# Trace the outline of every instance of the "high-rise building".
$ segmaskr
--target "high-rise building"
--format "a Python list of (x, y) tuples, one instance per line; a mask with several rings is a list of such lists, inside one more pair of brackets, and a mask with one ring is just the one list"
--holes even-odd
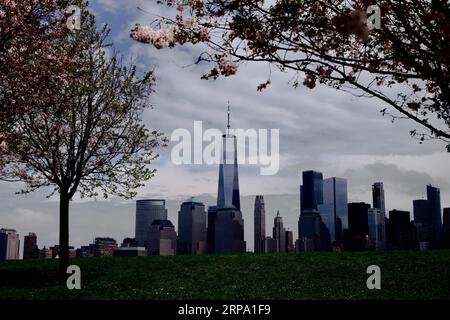
[(349, 203), (348, 206), (349, 237), (349, 250), (362, 250), (366, 249), (368, 240), (368, 210), (371, 206), (369, 204), (362, 202), (357, 203)]
[(266, 238), (265, 225), (265, 208), (264, 199), (262, 195), (258, 195), (255, 197), (254, 212), (254, 253), (262, 253), (263, 249), (264, 239)]
[(423, 249), (430, 248), (432, 241), (432, 220), (430, 208), (430, 201), (423, 199), (413, 200), (413, 206), (414, 224), (416, 228), (419, 246), (419, 248)]
[(287, 235), (285, 236), (286, 242), (286, 251), (289, 252), (294, 252), (295, 250), (293, 234), (294, 233), (290, 230), (286, 230), (285, 234)]
[(111, 257), (114, 255), (114, 251), (117, 247), (117, 243), (115, 239), (107, 237), (98, 237), (94, 239), (94, 256), (97, 257)]
[(183, 202), (178, 213), (178, 229), (177, 250), (177, 254), (204, 254), (208, 253), (207, 238), (207, 217), (204, 204), (191, 198), (187, 201)]
[(209, 251), (210, 253), (214, 253), (215, 251), (215, 223), (217, 212), (217, 206), (209, 206), (208, 209), (208, 214), (207, 235), (207, 239)]
[(439, 248), (442, 235), (442, 226), (440, 190), (430, 185), (427, 185), (427, 200), (419, 199), (413, 201), (414, 213), (414, 224), (417, 229), (417, 234), (420, 247)]
[(443, 247), (449, 249), (450, 247), (450, 208), (444, 208), (443, 211)]
[(244, 240), (244, 222), (241, 211), (238, 210), (233, 207), (227, 208), (218, 208), (215, 220), (215, 239), (214, 243), (215, 249), (214, 253), (225, 253), (246, 252), (246, 243)]
[(385, 217), (378, 208), (368, 208), (368, 237), (371, 247), (376, 250), (386, 250), (385, 224)]
[(300, 215), (298, 223), (298, 238), (300, 239), (305, 238), (313, 240), (314, 246), (314, 250), (320, 251), (321, 250), (325, 250), (330, 241), (329, 232), (323, 222), (318, 210), (319, 205), (323, 204), (323, 176), (321, 172), (311, 171), (302, 171), (302, 184), (300, 187)]
[[(299, 222), (299, 239), (308, 239), (312, 240), (313, 246), (313, 251), (324, 251), (328, 249), (330, 244), (330, 239), (329, 232), (325, 225), (322, 221), (320, 214), (317, 212), (304, 212), (300, 215)], [(308, 241), (308, 248), (310, 248), (310, 245)]]
[(273, 253), (277, 252), (278, 245), (278, 241), (275, 239), (271, 237), (266, 237), (263, 242), (263, 252), (266, 253)]
[(396, 250), (407, 250), (418, 249), (417, 235), (413, 224), (410, 220), (410, 212), (406, 211), (398, 210), (393, 209), (395, 210), (389, 211), (390, 237), (391, 242), (390, 244), (390, 248)]
[(165, 200), (157, 199), (149, 199), (145, 200), (136, 200), (136, 214), (135, 235), (136, 241), (138, 246), (146, 246), (146, 243), (148, 230), (154, 220), (167, 220), (167, 210), (165, 206)]
[(430, 208), (431, 220), (432, 240), (431, 244), (432, 248), (438, 248), (440, 245), (440, 241), (442, 233), (442, 215), (440, 193), (440, 189), (427, 184), (427, 199), (429, 203)]
[(274, 219), (273, 236), (273, 238), (277, 240), (277, 252), (286, 252), (286, 230), (283, 226), (283, 222), (282, 218), (279, 213), (279, 211), (277, 211), (277, 215)]
[(372, 188), (373, 208), (379, 209), (380, 213), (384, 216), (386, 215), (385, 210), (385, 196), (383, 184), (382, 182), (375, 182), (372, 186)]
[(37, 237), (35, 233), (30, 232), (27, 236), (24, 236), (23, 258), (24, 260), (31, 259), (35, 259), (39, 258), (39, 249), (37, 245)]
[(348, 232), (348, 216), (347, 183), (346, 179), (333, 177), (323, 180), (323, 204), (318, 204), (318, 210), (323, 222), (329, 231), (331, 241), (341, 244), (344, 242), (344, 236), (346, 236)]
[(170, 220), (154, 220), (151, 225), (148, 232), (148, 241), (147, 239), (148, 246), (147, 250), (149, 255), (162, 255), (160, 256), (175, 255), (176, 253), (177, 239), (177, 235), (174, 227)]
[(319, 204), (323, 204), (323, 173), (310, 170), (302, 172), (302, 183), (303, 183), (300, 187), (300, 201), (301, 213), (306, 212), (317, 212)]
[(237, 145), (236, 136), (229, 133), (230, 127), (230, 114), (228, 111), (228, 119), (227, 132), (222, 136), (223, 148), (221, 163), (219, 169), (219, 175), (217, 209), (215, 220), (214, 241), (214, 252), (218, 253), (241, 252), (246, 252), (246, 244), (244, 240), (244, 222), (240, 208), (240, 200), (237, 155)]
[(312, 239), (304, 238), (299, 238), (301, 239), (297, 239), (295, 245), (295, 251), (298, 252), (308, 252), (315, 251), (315, 247), (314, 242)]
[(17, 234), (16, 230), (12, 229), (0, 229), (0, 260), (19, 260), (19, 251), (20, 245), (19, 234)]
[(232, 206), (237, 210), (240, 210), (240, 201), (239, 182), (238, 173), (237, 150), (237, 143), (236, 136), (229, 133), (230, 127), (230, 118), (229, 107), (228, 110), (228, 119), (227, 132), (222, 135), (222, 160), (220, 164), (219, 171), (218, 196), (217, 203), (218, 209), (223, 208), (228, 208)]

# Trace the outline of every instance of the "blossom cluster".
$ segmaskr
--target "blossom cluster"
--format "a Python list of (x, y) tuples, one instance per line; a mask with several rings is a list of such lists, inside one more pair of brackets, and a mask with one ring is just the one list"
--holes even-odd
[(131, 36), (134, 40), (145, 43), (149, 44), (153, 44), (157, 49), (161, 49), (175, 46), (175, 33), (173, 27), (166, 29), (154, 29), (149, 26), (143, 26), (137, 25), (131, 32)]

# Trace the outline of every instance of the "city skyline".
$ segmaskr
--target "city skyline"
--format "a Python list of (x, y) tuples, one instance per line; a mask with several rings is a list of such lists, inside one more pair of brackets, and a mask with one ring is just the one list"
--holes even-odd
[[(139, 199), (141, 200), (132, 201), (135, 205), (136, 210), (133, 214), (136, 218), (134, 222), (135, 226), (135, 232), (138, 236), (138, 230), (137, 226), (138, 224), (139, 208), (142, 207), (142, 203), (153, 203), (157, 205), (161, 202), (162, 204), (162, 208), (155, 211), (154, 209), (150, 210), (150, 213), (156, 217), (156, 219), (162, 219), (172, 224), (168, 208), (165, 207), (166, 200), (162, 199)], [(376, 182), (372, 184), (373, 196), (373, 207), (371, 202), (367, 203), (362, 201), (350, 202), (353, 206), (357, 205), (361, 205), (368, 206), (364, 208), (370, 208), (369, 210), (365, 209), (366, 213), (366, 218), (362, 219), (368, 222), (368, 227), (367, 234), (371, 241), (371, 229), (370, 231), (372, 221), (371, 214), (378, 212), (381, 214), (380, 210), (375, 207), (380, 205), (379, 200), (376, 200), (379, 191), (375, 191), (376, 186), (381, 187), (382, 193), (384, 199), (384, 190), (382, 182)], [(275, 213), (269, 213), (269, 217), (274, 216), (274, 224), (272, 227), (270, 224), (265, 226), (265, 231), (267, 235), (273, 233), (273, 237), (268, 237), (275, 240), (280, 239), (280, 235), (276, 235), (276, 225), (279, 223), (276, 221), (281, 221), (281, 227), (284, 231), (282, 236), (283, 240), (281, 241), (285, 242), (285, 236), (284, 232), (288, 231), (293, 233), (292, 228), (294, 225), (285, 224), (283, 228), (283, 215), (280, 216), (280, 212), (278, 208)], [(407, 214), (410, 222), (417, 222), (417, 218), (415, 221), (416, 213), (416, 202), (427, 201), (420, 199), (415, 199), (411, 201), (414, 203), (414, 210), (412, 211), (403, 210), (402, 208), (397, 208), (392, 210), (386, 209), (385, 217), (388, 218), (392, 212), (396, 213), (397, 212)], [(201, 205), (205, 208), (211, 207), (198, 198), (191, 197), (181, 202), (181, 207), (177, 207), (182, 210), (184, 204), (197, 204)], [(36, 235), (31, 229), (28, 234), (28, 235), (17, 232), (22, 239), (19, 238), (20, 247), (19, 256), (22, 258), (23, 247), (27, 241), (26, 238), (32, 236)], [(434, 196), (429, 196), (434, 192), (439, 194), (439, 188), (431, 185), (427, 185), (426, 190), (430, 199)], [(341, 182), (345, 182), (345, 179), (341, 178), (336, 178), (334, 177), (321, 180), (325, 184), (328, 182), (332, 182), (336, 183), (336, 179)], [(447, 207), (441, 205), (441, 214), (440, 218), (442, 224), (444, 212), (449, 210), (450, 208), (445, 208)], [(48, 248), (58, 243), (54, 242), (56, 243), (50, 244), (46, 244), (38, 243), (39, 248), (40, 247)], [(248, 239), (250, 235), (246, 235), (244, 239), (247, 243), (252, 243), (253, 238), (254, 234), (251, 234), (251, 239)], [(175, 232), (178, 233), (179, 227), (178, 221), (174, 224), (175, 228)], [(128, 233), (125, 238), (118, 238), (118, 240), (132, 237), (132, 233)], [(247, 251), (255, 252), (253, 246), (249, 246), (251, 248), (247, 247)], [(6, 229), (11, 229), (15, 231), (14, 227), (9, 228), (6, 226), (0, 226)], [(81, 247), (88, 242), (83, 242), (82, 245), (76, 246), (72, 246), (76, 248)], [(440, 199), (435, 200), (437, 205), (441, 204)], [(320, 174), (321, 179), (324, 175), (319, 172), (315, 172), (315, 174)], [(256, 200), (259, 196), (257, 195), (255, 196), (249, 196)], [(327, 207), (322, 205), (318, 205), (318, 207), (323, 209)], [(164, 212), (163, 216), (153, 213), (157, 213), (160, 212)], [(380, 248), (383, 250), (385, 246), (384, 241)], [(208, 219), (207, 211), (205, 211), (205, 219)], [(95, 234), (95, 239), (100, 238), (98, 234)], [(328, 200), (322, 200), (326, 205)], [(308, 170), (304, 172), (313, 172), (315, 171)], [(324, 222), (324, 226), (328, 227), (328, 225)], [(203, 253), (205, 253), (207, 249), (203, 249)], [(325, 199), (331, 195), (324, 196)], [(146, 222), (141, 219), (141, 223)], [(253, 204), (253, 208), (255, 208), (254, 206), (256, 202)], [(300, 212), (300, 208), (298, 208), (298, 212)], [(279, 251), (279, 243), (277, 251)], [(378, 248), (378, 243), (375, 247), (374, 247)], [(321, 219), (322, 222), (322, 215), (320, 215)], [(252, 223), (252, 229), (254, 226)], [(420, 238), (418, 241), (421, 242)], [(433, 210), (431, 208), (430, 212)], [(254, 216), (255, 211), (253, 211)], [(177, 212), (180, 214), (180, 211)], [(298, 196), (298, 194), (294, 196)], [(206, 231), (205, 234), (206, 237)], [(295, 235), (294, 238), (295, 241)]]
[[(449, 156), (438, 141), (431, 141), (421, 145), (409, 137), (410, 124), (400, 121), (392, 123), (380, 115), (379, 110), (373, 101), (361, 99), (356, 100), (327, 88), (319, 88), (313, 91), (291, 88), (287, 83), (293, 74), (273, 73), (273, 84), (262, 93), (256, 91), (255, 79), (266, 80), (268, 66), (244, 66), (232, 81), (220, 79), (215, 82), (207, 82), (200, 80), (205, 67), (199, 66), (184, 69), (180, 67), (192, 64), (201, 47), (176, 48), (161, 55), (153, 48), (136, 43), (129, 39), (127, 25), (148, 21), (150, 12), (163, 15), (164, 7), (138, 0), (125, 3), (111, 0), (100, 0), (91, 2), (99, 23), (108, 21), (112, 30), (112, 36), (118, 48), (125, 54), (136, 57), (140, 68), (155, 69), (158, 89), (151, 100), (156, 109), (144, 114), (145, 122), (169, 135), (176, 128), (191, 128), (194, 120), (203, 120), (208, 127), (225, 128), (224, 106), (229, 99), (236, 114), (234, 126), (240, 128), (280, 128), (280, 173), (273, 177), (259, 177), (258, 168), (251, 166), (240, 166), (241, 195), (251, 198), (258, 194), (268, 195), (276, 193), (281, 200), (268, 204), (267, 221), (271, 221), (286, 197), (292, 210), (280, 208), (280, 212), (296, 234), (296, 209), (298, 205), (297, 193), (300, 171), (311, 168), (332, 177), (346, 177), (349, 188), (349, 202), (360, 201), (371, 203), (371, 183), (383, 180), (386, 190), (386, 212), (398, 208), (413, 212), (412, 199), (426, 198), (424, 186), (431, 183), (441, 189), (442, 207), (450, 207), (450, 173), (446, 168)], [(217, 182), (217, 166), (176, 166), (170, 163), (170, 145), (155, 163), (158, 173), (139, 192), (138, 198), (163, 198), (175, 201), (168, 218), (175, 223), (179, 204), (191, 195), (187, 190), (195, 190), (194, 196), (208, 194), (204, 205), (214, 205)], [(39, 234), (41, 243), (52, 245), (57, 242), (57, 204), (44, 198), (50, 191), (44, 190), (32, 195), (14, 195), (21, 185), (0, 183), (0, 200), (7, 205), (1, 209), (1, 226), (16, 228), (21, 236), (33, 230)], [(71, 241), (77, 246), (95, 237), (96, 228), (100, 228), (101, 235), (110, 235), (119, 239), (131, 233), (134, 225), (131, 206), (121, 200), (113, 199), (108, 202), (76, 199), (71, 207)], [(250, 249), (253, 245), (251, 215), (253, 208), (242, 210), (246, 223), (245, 236)], [(189, 86), (176, 85), (189, 82)], [(268, 223), (266, 233), (271, 234)], [(137, 5), (145, 10), (136, 10)], [(39, 226), (37, 231), (32, 226)]]

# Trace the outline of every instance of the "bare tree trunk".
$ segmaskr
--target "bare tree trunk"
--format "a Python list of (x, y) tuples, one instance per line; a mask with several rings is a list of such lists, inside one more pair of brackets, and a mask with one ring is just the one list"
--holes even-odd
[(69, 264), (69, 200), (70, 200), (69, 196), (66, 191), (61, 190), (60, 197), (60, 216), (59, 239), (59, 270), (60, 274), (63, 279), (66, 277), (66, 271)]

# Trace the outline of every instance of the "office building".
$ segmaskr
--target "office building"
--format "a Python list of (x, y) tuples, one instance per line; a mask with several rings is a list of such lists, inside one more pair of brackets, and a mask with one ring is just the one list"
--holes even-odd
[(174, 255), (176, 254), (177, 239), (177, 235), (174, 227), (171, 221), (167, 220), (154, 220), (148, 231), (148, 236), (147, 240), (148, 244), (147, 251), (148, 249), (148, 255), (159, 255), (163, 256)]
[(291, 230), (286, 230), (285, 234), (287, 235), (285, 236), (286, 242), (286, 251), (289, 252), (295, 252), (294, 240), (293, 233)]
[(277, 210), (277, 214), (275, 218), (274, 217), (273, 237), (277, 242), (277, 252), (286, 252), (286, 231), (284, 227), (283, 226), (283, 222), (282, 218)]
[(386, 215), (385, 210), (385, 194), (383, 184), (382, 182), (375, 182), (372, 186), (372, 190), (373, 208), (375, 208), (379, 210), (380, 214), (384, 216)]
[(297, 239), (295, 245), (295, 251), (299, 253), (302, 252), (310, 252), (315, 251), (315, 247), (314, 242), (312, 239), (304, 238), (299, 238), (301, 239)]
[(444, 208), (443, 211), (443, 247), (447, 249), (450, 249), (450, 208)]
[(24, 260), (31, 259), (35, 259), (39, 258), (39, 249), (37, 245), (37, 237), (35, 233), (30, 232), (27, 236), (24, 236), (23, 258)]
[(0, 260), (19, 260), (19, 251), (20, 245), (19, 234), (17, 234), (16, 230), (12, 229), (0, 229)]
[(348, 246), (350, 250), (358, 251), (367, 249), (368, 243), (368, 210), (371, 206), (369, 204), (362, 202), (357, 203), (349, 203), (348, 206), (349, 237), (349, 242)]
[(135, 235), (136, 241), (138, 246), (146, 246), (145, 240), (146, 242), (148, 230), (154, 220), (167, 220), (167, 210), (165, 206), (165, 200), (157, 199), (149, 199), (145, 200), (136, 200), (136, 214), (135, 231)]
[(266, 237), (265, 226), (265, 208), (264, 199), (262, 195), (255, 196), (254, 213), (254, 253), (260, 253), (264, 252), (263, 249), (264, 241)]
[(348, 232), (348, 207), (347, 184), (346, 179), (333, 177), (323, 180), (323, 204), (318, 204), (318, 210), (323, 222), (327, 228), (330, 235), (330, 241), (342, 244), (344, 241), (344, 236), (346, 236)]
[(372, 249), (377, 250), (386, 250), (385, 225), (385, 217), (378, 208), (368, 208), (368, 235), (369, 245)]
[(41, 259), (52, 259), (52, 251), (44, 246), (41, 250), (38, 250), (38, 258)]
[(237, 145), (236, 136), (229, 133), (230, 127), (230, 114), (228, 111), (228, 120), (227, 131), (222, 137), (222, 145), (223, 151), (219, 170), (218, 196), (215, 220), (214, 235), (214, 253), (246, 252), (246, 244), (244, 240), (244, 222), (240, 208), (240, 198), (238, 172), (237, 151)]
[(182, 203), (180, 210), (178, 213), (178, 229), (177, 250), (177, 254), (204, 254), (208, 253), (207, 238), (207, 216), (204, 204), (191, 198), (191, 199)]
[(241, 211), (238, 210), (233, 207), (228, 208), (218, 208), (217, 211), (215, 221), (215, 239), (214, 243), (215, 247), (215, 253), (231, 253), (246, 252), (246, 243), (244, 240), (244, 222)]
[(393, 210), (389, 212), (390, 236), (391, 241), (390, 248), (394, 250), (409, 250), (418, 249), (419, 247), (417, 239), (417, 234), (413, 224), (410, 220), (410, 213), (407, 211)]
[[(314, 251), (325, 251), (329, 249), (330, 245), (330, 238), (328, 230), (325, 225), (322, 221), (320, 214), (317, 212), (304, 212), (300, 215), (299, 224), (299, 239), (308, 239), (312, 240)], [(311, 243), (307, 242), (309, 249)]]
[(413, 207), (414, 223), (417, 233), (419, 248), (424, 249), (430, 248), (433, 241), (432, 232), (433, 232), (432, 223), (432, 218), (430, 208), (430, 204), (428, 200), (422, 199), (413, 200)]
[(115, 239), (107, 237), (98, 237), (94, 239), (94, 256), (97, 257), (112, 257), (114, 253), (114, 251), (117, 247), (117, 243)]
[(273, 253), (277, 252), (278, 246), (278, 241), (275, 239), (271, 237), (266, 237), (263, 242), (263, 252), (266, 253)]
[(207, 238), (209, 253), (214, 253), (215, 251), (215, 223), (217, 212), (217, 206), (209, 206), (208, 209), (208, 213), (207, 234)]
[(427, 199), (430, 207), (431, 221), (432, 239), (431, 248), (440, 248), (440, 241), (442, 234), (442, 214), (440, 194), (440, 189), (432, 186), (427, 184)]
[(301, 213), (306, 212), (318, 212), (318, 204), (323, 204), (323, 175), (321, 172), (311, 171), (312, 170), (302, 172), (302, 183), (303, 183), (300, 187), (300, 199)]

